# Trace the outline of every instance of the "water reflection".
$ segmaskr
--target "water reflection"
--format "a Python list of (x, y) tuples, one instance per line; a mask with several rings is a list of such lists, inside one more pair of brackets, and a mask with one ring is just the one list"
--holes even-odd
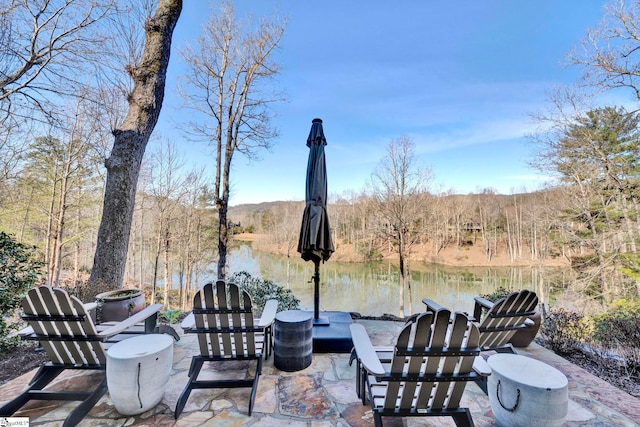
[[(436, 265), (414, 264), (411, 273), (412, 301), (409, 305), (409, 294), (405, 290), (405, 305), (407, 315), (411, 304), (413, 314), (423, 310), (422, 298), (429, 298), (454, 310), (473, 312), (473, 297), (492, 292), (500, 286), (516, 290), (527, 288), (535, 291), (542, 301), (549, 301), (551, 284), (565, 283), (567, 271), (562, 269), (544, 269), (533, 267), (507, 267), (501, 268), (479, 267), (456, 267)], [(364, 315), (378, 316), (387, 313), (399, 315), (399, 275), (397, 267), (387, 262), (359, 263), (342, 263), (329, 260), (320, 267), (320, 310), (334, 310), (360, 313)], [(246, 271), (253, 276), (271, 280), (290, 289), (301, 301), (302, 309), (313, 310), (313, 263), (304, 261), (297, 256), (287, 257), (252, 250), (250, 244), (241, 244), (229, 254), (229, 273)]]

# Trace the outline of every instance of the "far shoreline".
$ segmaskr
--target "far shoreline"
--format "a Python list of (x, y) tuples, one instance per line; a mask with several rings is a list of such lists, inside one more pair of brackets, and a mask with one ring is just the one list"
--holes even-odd
[[(542, 267), (565, 268), (571, 267), (568, 259), (560, 257), (541, 259), (531, 259), (524, 256), (512, 261), (504, 248), (499, 248), (498, 253), (489, 260), (484, 252), (484, 248), (479, 245), (466, 246), (462, 248), (452, 247), (447, 247), (443, 249), (436, 255), (434, 250), (428, 245), (415, 245), (412, 251), (410, 263), (416, 266), (422, 264), (432, 264), (451, 267), (491, 267), (495, 268), (522, 267)], [(251, 242), (254, 248), (259, 251), (287, 256), (299, 256), (296, 250), (297, 244), (287, 253), (288, 248), (282, 244), (273, 243), (266, 234), (248, 233), (235, 234), (233, 238), (239, 241)], [(367, 262), (355, 252), (352, 244), (340, 242), (333, 242), (336, 249), (330, 260), (341, 262), (360, 263)], [(383, 260), (393, 263), (398, 262), (396, 253), (384, 254)]]

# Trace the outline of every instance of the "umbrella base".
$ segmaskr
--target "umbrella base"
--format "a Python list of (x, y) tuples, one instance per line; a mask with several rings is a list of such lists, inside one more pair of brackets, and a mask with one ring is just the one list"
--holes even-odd
[(345, 312), (338, 312), (331, 311), (327, 312), (321, 312), (320, 319), (328, 317), (329, 325), (318, 325), (314, 323), (313, 330), (313, 353), (350, 353), (353, 347), (353, 344), (349, 327), (352, 322), (350, 314)]
[(326, 316), (320, 316), (316, 319), (315, 317), (313, 320), (313, 325), (316, 326), (328, 326), (330, 325), (330, 321), (328, 317)]

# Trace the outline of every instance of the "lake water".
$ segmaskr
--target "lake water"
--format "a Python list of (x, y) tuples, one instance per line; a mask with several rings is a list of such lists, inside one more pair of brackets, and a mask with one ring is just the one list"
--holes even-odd
[[(542, 302), (549, 302), (551, 284), (563, 283), (568, 280), (569, 270), (532, 267), (453, 267), (434, 264), (411, 263), (412, 313), (423, 311), (422, 298), (429, 298), (453, 310), (460, 310), (473, 313), (473, 298), (478, 295), (490, 293), (500, 286), (513, 290), (528, 289), (535, 291)], [(369, 316), (379, 316), (386, 313), (399, 315), (399, 275), (397, 267), (387, 262), (361, 263), (343, 263), (330, 260), (320, 266), (320, 310), (355, 312)], [(291, 258), (252, 250), (250, 244), (243, 244), (228, 253), (229, 275), (236, 272), (245, 271), (256, 277), (272, 281), (290, 289), (301, 302), (301, 309), (313, 310), (313, 284), (311, 280), (314, 270), (313, 262), (304, 262), (296, 252)], [(405, 291), (405, 312), (409, 314), (409, 297)]]

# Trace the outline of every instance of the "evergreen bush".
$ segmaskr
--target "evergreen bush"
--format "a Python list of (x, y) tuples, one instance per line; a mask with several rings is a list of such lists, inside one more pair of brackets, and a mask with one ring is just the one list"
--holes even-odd
[(36, 260), (34, 254), (34, 247), (29, 247), (18, 242), (5, 232), (0, 232), (0, 352), (19, 345), (19, 338), (11, 333), (19, 329), (20, 323), (15, 321), (17, 315), (16, 311), (20, 306), (27, 291), (37, 285), (40, 281), (43, 263)]
[(232, 275), (229, 279), (229, 283), (235, 283), (250, 294), (252, 299), (253, 305), (257, 316), (260, 316), (268, 299), (276, 299), (278, 302), (278, 311), (289, 310), (294, 310), (299, 308), (300, 299), (296, 298), (290, 289), (287, 289), (271, 281), (252, 277), (247, 271), (241, 271)]
[(587, 335), (584, 318), (582, 314), (561, 308), (557, 308), (544, 313), (544, 319), (541, 330), (541, 337), (550, 348), (555, 352), (559, 354), (569, 354), (579, 350)]
[(640, 372), (640, 299), (631, 300), (621, 299), (612, 302), (609, 306), (606, 312), (591, 316), (589, 320), (593, 331), (593, 340), (596, 344), (608, 349), (619, 355), (623, 359), (627, 369), (632, 373), (636, 373)]
[[(491, 293), (479, 295), (483, 298), (491, 302), (495, 303), (511, 294), (511, 293), (515, 291), (512, 291), (502, 286), (500, 286)], [(485, 317), (488, 313), (489, 309), (483, 306), (481, 309), (481, 316), (480, 314), (481, 319), (476, 319), (476, 321), (479, 321)]]

